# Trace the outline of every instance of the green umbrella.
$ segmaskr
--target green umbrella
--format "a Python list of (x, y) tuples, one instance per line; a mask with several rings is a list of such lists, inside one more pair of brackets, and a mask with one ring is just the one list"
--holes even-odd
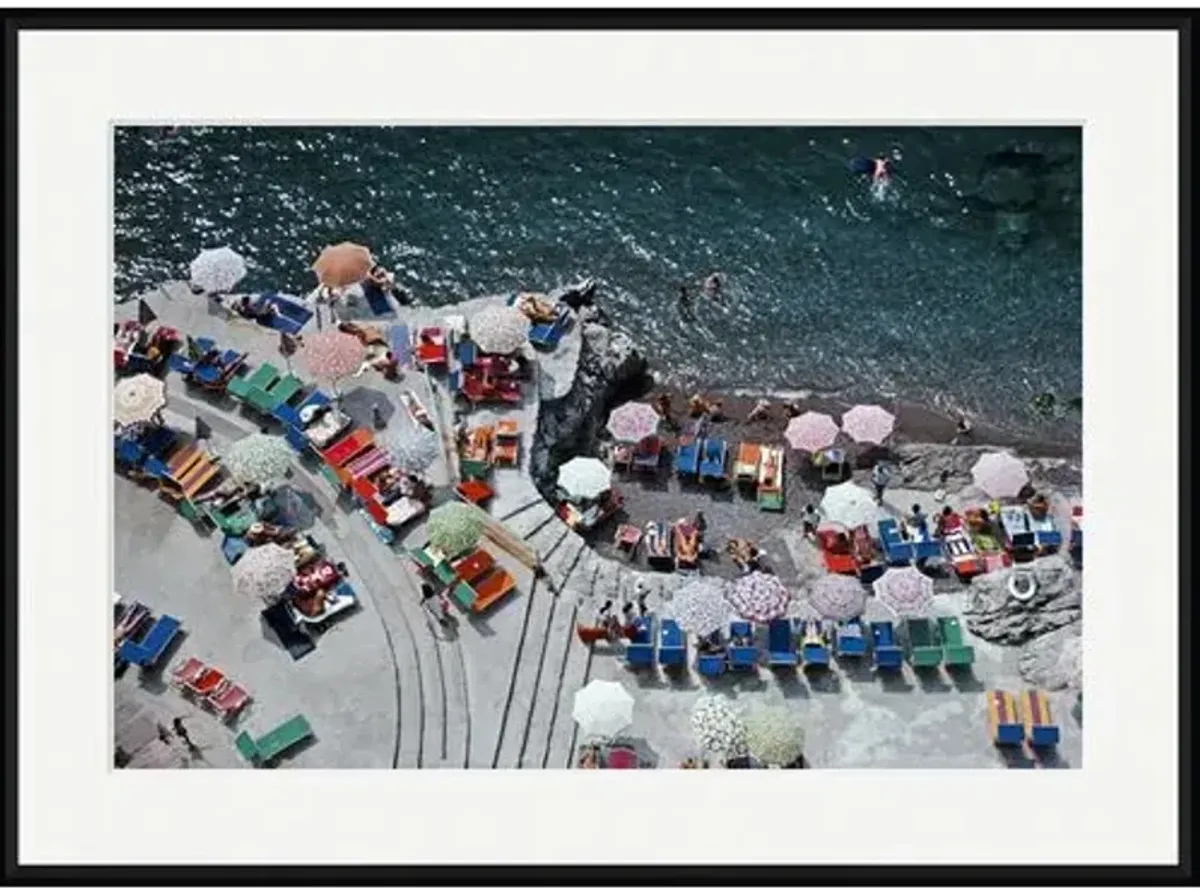
[(460, 502), (450, 502), (437, 507), (430, 513), (427, 525), (427, 535), (431, 546), (449, 556), (457, 555), (475, 547), (484, 529), (484, 520), (476, 509)]
[(805, 730), (799, 714), (795, 711), (782, 706), (770, 706), (755, 710), (745, 720), (747, 744), (750, 755), (760, 762), (768, 765), (781, 766), (790, 764), (802, 755), (805, 738)]

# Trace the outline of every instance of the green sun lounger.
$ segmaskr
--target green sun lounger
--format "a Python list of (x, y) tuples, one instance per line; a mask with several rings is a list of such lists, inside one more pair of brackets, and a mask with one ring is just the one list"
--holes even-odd
[(944, 655), (944, 662), (947, 667), (969, 667), (974, 663), (975, 655), (973, 647), (966, 644), (961, 624), (957, 617), (949, 616), (937, 617), (938, 629), (941, 637)]
[(242, 400), (249, 402), (255, 392), (266, 392), (276, 381), (280, 376), (279, 370), (268, 362), (256, 369), (247, 377), (235, 377), (227, 384), (227, 392)]
[(235, 745), (239, 753), (249, 762), (256, 766), (267, 764), (314, 734), (307, 718), (303, 714), (298, 714), (256, 740), (246, 731), (242, 731), (235, 740)]
[(411, 550), (410, 554), (419, 566), (430, 573), (440, 582), (445, 585), (451, 585), (459, 578), (448, 562), (444, 561), (437, 561), (422, 548)]
[(203, 512), (221, 532), (234, 536), (242, 536), (258, 519), (252, 503), (241, 500), (227, 510), (218, 509), (215, 502), (209, 502), (203, 503)]
[(272, 414), (279, 405), (290, 400), (304, 388), (304, 383), (293, 375), (289, 374), (279, 379), (265, 389), (252, 387), (245, 396), (246, 402), (259, 411), (266, 414)]
[(910, 665), (916, 668), (930, 668), (937, 667), (942, 663), (943, 653), (936, 626), (931, 620), (924, 618), (909, 618), (904, 623), (906, 652)]

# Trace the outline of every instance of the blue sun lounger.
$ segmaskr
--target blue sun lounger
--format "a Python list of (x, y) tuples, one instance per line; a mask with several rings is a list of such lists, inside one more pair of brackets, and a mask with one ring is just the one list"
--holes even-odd
[(159, 479), (165, 476), (169, 470), (164, 457), (177, 443), (177, 433), (173, 430), (164, 426), (152, 431), (142, 439), (143, 459), (140, 468), (142, 474), (152, 478)]
[(371, 311), (376, 317), (389, 316), (395, 316), (395, 311), (386, 293), (378, 286), (369, 281), (364, 281), (361, 285), (364, 297)]
[(867, 648), (863, 633), (863, 627), (861, 621), (855, 619), (839, 623), (836, 631), (835, 642), (836, 654), (838, 658), (862, 658), (866, 656)]
[(918, 540), (913, 543), (914, 555), (915, 559), (920, 561), (937, 558), (943, 556), (943, 541), (939, 538), (932, 538), (924, 540)]
[(681, 476), (695, 477), (699, 474), (700, 462), (700, 446), (696, 439), (691, 437), (684, 437), (680, 441), (676, 449), (675, 465), (676, 473)]
[(537, 348), (549, 350), (555, 349), (570, 326), (570, 311), (565, 305), (559, 305), (556, 318), (553, 323), (538, 323), (531, 326), (528, 336), (530, 343)]
[(828, 668), (830, 661), (830, 652), (827, 636), (819, 621), (805, 621), (802, 637), (801, 652), (806, 666)]
[(768, 623), (768, 665), (794, 667), (798, 665), (798, 656), (794, 630), (791, 620), (787, 618), (777, 618)]
[(196, 364), (191, 373), (191, 379), (203, 385), (215, 385), (231, 372), (231, 368), (241, 365), (247, 354), (231, 348), (224, 351), (215, 363)]
[(870, 623), (876, 669), (893, 670), (899, 670), (903, 667), (904, 656), (903, 649), (897, 644), (894, 624), (889, 621), (879, 621)]
[(457, 342), (456, 351), (460, 363), (465, 367), (469, 367), (474, 366), (477, 360), (477, 348), (474, 342), (467, 338), (465, 338)]
[(389, 346), (400, 367), (411, 367), (412, 355), (412, 347), (409, 329), (406, 324), (397, 324), (390, 327), (389, 332)]
[(231, 565), (235, 564), (250, 547), (242, 536), (226, 535), (222, 543), (222, 553), (227, 562)]
[(650, 667), (654, 665), (655, 657), (655, 646), (653, 636), (653, 624), (650, 618), (642, 616), (637, 618), (634, 622), (634, 634), (626, 648), (625, 656), (627, 666), (634, 668)]
[(153, 667), (180, 631), (182, 623), (177, 619), (168, 615), (162, 615), (147, 634), (140, 642), (123, 641), (117, 654), (121, 660), (143, 667)]
[(893, 518), (886, 518), (879, 521), (880, 541), (889, 564), (907, 564), (916, 559), (916, 551), (913, 543), (906, 541), (901, 537), (897, 521)]
[(757, 667), (759, 651), (756, 644), (741, 645), (735, 644), (739, 639), (746, 639), (753, 643), (753, 627), (748, 621), (733, 621), (730, 626), (730, 632), (731, 644), (729, 648), (729, 658), (728, 665), (730, 670), (753, 670)]
[(702, 478), (718, 481), (724, 480), (726, 476), (727, 449), (724, 441), (716, 438), (710, 438), (703, 441), (701, 448), (701, 457), (699, 469)]
[(661, 621), (659, 631), (658, 661), (661, 666), (680, 667), (686, 666), (687, 658), (687, 651), (686, 640), (682, 630), (674, 619), (667, 618)]
[(269, 327), (277, 331), (293, 335), (298, 334), (313, 316), (313, 311), (301, 304), (287, 298), (274, 292), (261, 295), (258, 300), (262, 305), (270, 304), (278, 311), (271, 319)]
[(726, 651), (716, 653), (701, 653), (697, 655), (696, 667), (698, 674), (708, 678), (714, 678), (722, 675), (727, 669), (728, 655)]
[(145, 457), (145, 449), (139, 439), (127, 436), (114, 436), (114, 451), (117, 462), (132, 469), (139, 469)]

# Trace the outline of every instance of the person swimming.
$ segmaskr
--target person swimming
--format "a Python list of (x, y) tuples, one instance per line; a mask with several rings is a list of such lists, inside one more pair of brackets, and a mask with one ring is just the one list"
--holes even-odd
[(848, 168), (852, 173), (860, 175), (869, 176), (874, 184), (884, 185), (891, 181), (893, 172), (892, 161), (887, 155), (880, 155), (873, 158), (857, 156), (849, 161)]

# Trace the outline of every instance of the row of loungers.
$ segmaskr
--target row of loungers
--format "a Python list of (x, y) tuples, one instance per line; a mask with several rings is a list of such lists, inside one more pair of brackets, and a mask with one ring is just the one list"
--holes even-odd
[[(757, 644), (753, 625), (746, 621), (732, 621), (729, 630), (729, 642), (698, 650), (695, 667), (702, 676), (718, 676), (727, 671), (754, 671), (764, 659), (768, 667), (829, 667), (831, 657), (859, 660), (872, 656), (876, 670), (899, 670), (906, 661), (915, 668), (968, 668), (974, 663), (974, 648), (966, 643), (959, 619), (947, 615), (934, 620), (912, 619), (901, 622), (899, 630), (890, 620), (867, 624), (857, 619), (840, 623), (778, 619), (767, 623), (765, 650)], [(656, 638), (653, 617), (638, 617), (627, 630), (626, 664), (633, 668), (654, 666), (681, 667), (687, 664), (687, 642), (675, 619), (662, 619)]]
[(461, 556), (448, 557), (426, 545), (409, 553), (421, 576), (448, 591), (450, 598), (464, 611), (475, 614), (482, 613), (516, 590), (516, 580), (509, 572), (497, 564), (493, 555), (485, 549), (477, 548)]
[(1053, 749), (1060, 741), (1060, 730), (1052, 715), (1048, 697), (1044, 691), (1030, 689), (1020, 693), (1019, 700), (1005, 690), (992, 690), (986, 693), (989, 729), (993, 743), (1002, 748), (1028, 744), (1033, 750)]

